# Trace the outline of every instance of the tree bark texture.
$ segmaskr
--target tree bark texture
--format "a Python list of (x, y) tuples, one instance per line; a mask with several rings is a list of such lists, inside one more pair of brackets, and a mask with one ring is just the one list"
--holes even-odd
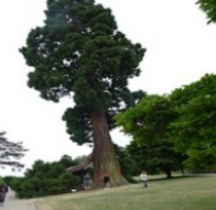
[(72, 173), (80, 170), (88, 166), (92, 161), (93, 154), (92, 153), (87, 157), (86, 158), (86, 159), (79, 164), (78, 165), (67, 168), (67, 171)]
[(109, 131), (106, 116), (104, 111), (100, 110), (94, 110), (91, 114), (91, 119), (93, 130), (93, 139), (94, 143), (93, 156), (94, 178), (94, 184), (96, 188), (100, 188), (104, 186), (103, 183), (103, 178), (106, 173), (111, 179), (111, 186), (118, 186), (126, 184), (127, 182), (121, 173), (120, 166), (116, 157), (113, 145)]

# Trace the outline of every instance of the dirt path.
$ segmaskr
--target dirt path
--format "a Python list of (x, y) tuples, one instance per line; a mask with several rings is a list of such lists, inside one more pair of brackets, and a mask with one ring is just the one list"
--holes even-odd
[(3, 206), (0, 206), (0, 209), (9, 210), (37, 210), (32, 200), (20, 200), (11, 195), (10, 195), (8, 196), (7, 196), (6, 200)]

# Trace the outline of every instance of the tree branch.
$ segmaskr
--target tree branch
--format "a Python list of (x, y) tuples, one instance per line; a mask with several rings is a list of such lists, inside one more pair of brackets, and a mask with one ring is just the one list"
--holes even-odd
[(89, 165), (92, 161), (93, 159), (93, 153), (92, 153), (88, 156), (87, 157), (87, 158), (79, 164), (75, 166), (67, 168), (66, 170), (69, 172), (73, 172), (72, 173), (76, 171), (78, 171)]

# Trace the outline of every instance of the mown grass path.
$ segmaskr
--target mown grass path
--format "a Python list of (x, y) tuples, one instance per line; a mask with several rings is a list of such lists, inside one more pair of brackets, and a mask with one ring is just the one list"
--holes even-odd
[(9, 210), (37, 210), (32, 200), (20, 200), (16, 198), (12, 195), (8, 195), (10, 196), (7, 196), (6, 200), (3, 206), (0, 206), (0, 209)]
[(67, 194), (63, 195), (49, 196), (41, 198), (25, 200), (26, 199), (20, 200), (9, 194), (3, 207), (0, 206), (0, 209), (9, 210), (216, 210), (216, 176), (212, 174), (209, 175), (202, 175), (180, 178), (175, 178), (171, 180), (153, 180), (149, 182), (149, 189), (142, 189), (142, 183), (138, 184), (104, 190), (95, 190), (87, 192), (80, 192)]
[(38, 210), (216, 210), (216, 176), (212, 175), (200, 175), (196, 176), (176, 178), (169, 180), (153, 180), (149, 182), (149, 189), (143, 188), (141, 183), (139, 184), (125, 186), (117, 188), (113, 188), (105, 190), (101, 190), (91, 191), (84, 193), (81, 192), (68, 194), (66, 195), (52, 196), (35, 200)]

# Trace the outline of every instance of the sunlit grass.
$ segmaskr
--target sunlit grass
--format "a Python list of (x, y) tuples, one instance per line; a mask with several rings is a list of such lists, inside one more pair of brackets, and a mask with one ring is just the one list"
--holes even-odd
[(216, 177), (211, 176), (209, 177), (191, 177), (174, 179), (170, 180), (150, 181), (148, 189), (142, 188), (142, 184), (130, 185), (118, 188), (85, 192), (81, 193), (73, 193), (65, 195), (49, 197), (37, 200), (36, 203), (39, 210), (216, 210)]

